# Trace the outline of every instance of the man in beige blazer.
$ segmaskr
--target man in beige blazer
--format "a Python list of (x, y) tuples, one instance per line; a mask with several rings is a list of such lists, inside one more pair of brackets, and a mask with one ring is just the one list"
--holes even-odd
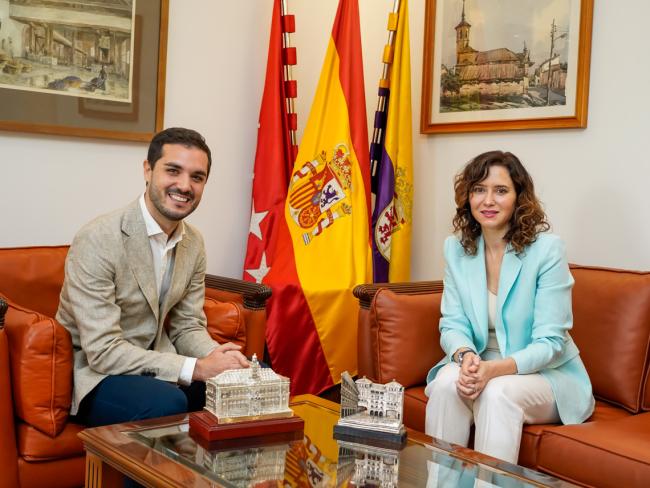
[(174, 414), (201, 408), (205, 400), (205, 380), (225, 370), (249, 366), (247, 360), (234, 344), (218, 344), (209, 336), (203, 311), (206, 259), (203, 238), (194, 227), (183, 221), (199, 204), (211, 168), (211, 153), (203, 137), (195, 131), (172, 127), (155, 135), (143, 165), (146, 184), (144, 195), (124, 208), (98, 218), (85, 225), (75, 237), (66, 260), (65, 277), (56, 319), (71, 333), (74, 349), (74, 388), (71, 412), (84, 424), (92, 426)]

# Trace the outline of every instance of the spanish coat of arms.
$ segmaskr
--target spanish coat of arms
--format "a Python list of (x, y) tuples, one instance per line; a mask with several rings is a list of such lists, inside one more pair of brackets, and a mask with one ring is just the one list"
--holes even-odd
[(305, 230), (303, 237), (305, 244), (309, 244), (311, 240), (319, 235), (339, 218), (351, 214), (352, 210), (351, 200), (352, 186), (352, 164), (349, 158), (350, 154), (348, 147), (344, 144), (339, 144), (334, 148), (332, 157), (328, 160), (327, 152), (323, 150), (314, 160), (305, 163), (301, 168), (293, 173), (289, 188), (289, 212), (293, 220), (300, 228)]

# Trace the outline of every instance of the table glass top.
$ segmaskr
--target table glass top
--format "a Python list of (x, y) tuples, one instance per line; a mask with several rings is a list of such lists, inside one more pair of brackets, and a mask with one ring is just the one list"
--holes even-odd
[(209, 447), (200, 439), (194, 439), (190, 434), (187, 420), (158, 427), (125, 431), (128, 436), (217, 483), (225, 487), (272, 486), (304, 486), (333, 487), (348, 486), (417, 487), (499, 487), (520, 488), (536, 486), (550, 486), (557, 487), (569, 485), (552, 477), (527, 469), (504, 464), (504, 469), (454, 455), (441, 443), (435, 441), (430, 444), (409, 438), (403, 449), (392, 449), (353, 442), (336, 441), (333, 437), (333, 428), (339, 417), (334, 405), (323, 401), (298, 400), (305, 397), (299, 397), (291, 406), (295, 413), (305, 421), (304, 436), (301, 440), (265, 442), (257, 440), (253, 444), (233, 447), (231, 443), (212, 443)]

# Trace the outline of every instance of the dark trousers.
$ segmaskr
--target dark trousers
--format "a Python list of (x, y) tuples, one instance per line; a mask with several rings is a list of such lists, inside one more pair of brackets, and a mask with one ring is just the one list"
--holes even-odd
[(75, 420), (87, 426), (92, 427), (179, 414), (202, 409), (205, 403), (205, 382), (194, 382), (186, 387), (165, 382), (149, 376), (125, 375), (105, 377), (82, 401)]

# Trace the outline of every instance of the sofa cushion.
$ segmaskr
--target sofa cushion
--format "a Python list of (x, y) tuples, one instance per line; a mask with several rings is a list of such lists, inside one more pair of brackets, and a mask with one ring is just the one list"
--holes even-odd
[(404, 411), (403, 415), (404, 423), (407, 427), (423, 432), (425, 431), (425, 426), (426, 406), (428, 399), (424, 393), (425, 387), (424, 385), (420, 385), (409, 388), (405, 390), (404, 401)]
[(573, 294), (574, 327), (571, 334), (580, 350), (581, 357), (591, 378), (595, 397), (620, 405), (634, 413), (640, 411), (645, 369), (650, 345), (650, 273), (578, 266), (572, 266), (572, 273), (575, 279)]
[(83, 444), (78, 435), (85, 427), (79, 424), (68, 422), (60, 433), (54, 438), (44, 434), (30, 425), (20, 421), (17, 425), (17, 435), (18, 453), (26, 460), (32, 462), (38, 461), (38, 462), (65, 458), (84, 455), (84, 449)]
[(519, 465), (535, 469), (537, 464), (537, 460), (539, 445), (543, 433), (546, 429), (557, 426), (557, 424), (532, 424), (528, 425), (524, 425), (520, 445), (519, 457), (517, 463)]
[(204, 306), (204, 311), (206, 315), (208, 331), (213, 339), (220, 343), (231, 342), (244, 347), (246, 342), (246, 328), (240, 304), (232, 302), (223, 302), (206, 296)]
[[(558, 424), (526, 424), (523, 429), (519, 457), (517, 464), (535, 469), (537, 469), (539, 445), (543, 434), (547, 429), (558, 427)], [(631, 414), (627, 411), (623, 409), (601, 401), (597, 401), (592, 416), (587, 420), (588, 422), (607, 421), (629, 417)]]
[(374, 362), (379, 366), (377, 381), (383, 384), (395, 379), (406, 388), (424, 383), (428, 372), (432, 366), (444, 356), (439, 341), (438, 323), (440, 316), (440, 302), (441, 294), (428, 294), (415, 295), (397, 294), (383, 287), (376, 294), (371, 306), (371, 322), (376, 329), (370, 333), (376, 335), (376, 351), (377, 357)]
[(0, 473), (0, 487), (10, 487), (19, 486), (18, 477), (18, 471), (15, 465), (15, 460), (17, 456), (17, 451), (15, 443), (14, 412), (11, 383), (8, 339), (5, 328), (0, 328)]
[(54, 317), (58, 308), (59, 298), (64, 276), (64, 266), (69, 246), (40, 246), (36, 247), (10, 248), (0, 249), (0, 292), (16, 303), (50, 317)]
[(48, 488), (76, 488), (85, 486), (85, 456), (81, 455), (76, 457), (40, 462), (29, 462), (20, 457), (17, 461), (21, 488), (41, 488), (45, 485), (44, 480), (47, 480), (47, 484)]
[(71, 403), (73, 356), (71, 339), (68, 331), (55, 320), (23, 307), (7, 300), (9, 306), (5, 318), (5, 327), (9, 344), (11, 373), (14, 400), (15, 414), (24, 421), (49, 436), (54, 437), (62, 430), (67, 419)]
[(587, 486), (610, 487), (646, 487), (650, 478), (650, 413), (644, 413), (617, 420), (594, 422), (556, 427), (545, 431), (541, 440), (538, 458), (538, 466), (540, 470)]
[(626, 410), (602, 401), (596, 401), (594, 410), (590, 418), (585, 422), (595, 422), (619, 420), (631, 416), (631, 414)]

